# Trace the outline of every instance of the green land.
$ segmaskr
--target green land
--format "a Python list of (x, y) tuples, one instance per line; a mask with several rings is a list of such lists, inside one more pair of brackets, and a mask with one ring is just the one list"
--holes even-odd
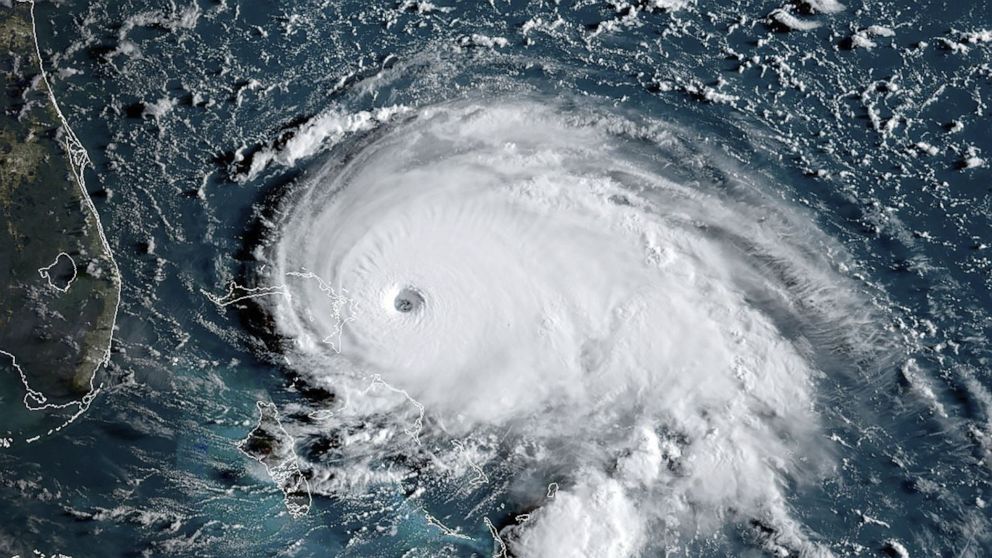
[[(0, 352), (0, 375), (6, 376), (0, 384), (0, 408), (7, 410), (16, 405), (65, 412), (84, 410), (87, 396), (92, 392), (94, 376), (108, 357), (120, 295), (120, 276), (97, 213), (83, 182), (83, 174), (90, 160), (61, 112), (39, 59), (30, 3), (15, 2), (13, 8), (0, 8), (0, 66), (5, 90), (0, 117)], [(19, 427), (0, 423), (0, 437), (18, 434)], [(21, 394), (9, 393), (16, 387)]]

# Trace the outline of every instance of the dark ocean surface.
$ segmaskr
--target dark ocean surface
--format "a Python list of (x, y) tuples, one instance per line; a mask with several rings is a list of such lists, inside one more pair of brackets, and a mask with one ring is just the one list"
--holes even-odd
[[(307, 414), (332, 395), (314, 392), (272, 331), (274, 317), (250, 300), (226, 306), (215, 304), (233, 282), (257, 287), (268, 263), (258, 255), (271, 245), (295, 192), (425, 108), (467, 102), (497, 104), (520, 99), (577, 114), (592, 110), (669, 123), (702, 153), (717, 152), (757, 179), (766, 196), (792, 208), (848, 252), (845, 274), (874, 312), (879, 342), (871, 358), (837, 357), (824, 365), (813, 396), (828, 470), (810, 482), (784, 476), (785, 507), (803, 541), (790, 540), (782, 526), (741, 509), (721, 512), (719, 524), (670, 538), (646, 524), (651, 543), (623, 555), (987, 556), (992, 553), (992, 35), (992, 3), (851, 0), (840, 10), (826, 10), (834, 2), (736, 1), (387, 2), (67, 1), (37, 4), (39, 42), (63, 111), (94, 162), (86, 178), (124, 279), (111, 363), (97, 377), (103, 388), (87, 413), (58, 434), (0, 450), (0, 555), (147, 556), (487, 556), (501, 551), (490, 525), (510, 540), (516, 515), (539, 512), (543, 501), (522, 497), (511, 480), (528, 473), (502, 469), (495, 458), (482, 467), (492, 482), (460, 491), (457, 480), (422, 484), (405, 472), (386, 482), (386, 472), (417, 468), (394, 455), (371, 468), (385, 477), (347, 482), (349, 457), (326, 458), (333, 444), (315, 433)], [(299, 518), (288, 513), (279, 484), (239, 446), (260, 420), (256, 401), (274, 402), (313, 496), (310, 510)], [(531, 480), (534, 485), (575, 483), (569, 470)], [(684, 184), (708, 180), (687, 168), (672, 171)], [(459, 536), (430, 524), (429, 515)], [(840, 378), (835, 368), (861, 371)]]

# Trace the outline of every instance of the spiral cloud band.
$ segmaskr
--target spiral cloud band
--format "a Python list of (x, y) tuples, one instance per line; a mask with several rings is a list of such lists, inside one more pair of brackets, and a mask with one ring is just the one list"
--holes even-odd
[[(865, 335), (861, 297), (843, 273), (843, 251), (799, 212), (774, 199), (724, 154), (692, 146), (678, 128), (625, 115), (598, 113), (577, 104), (551, 104), (527, 100), (440, 105), (422, 109), (404, 122), (370, 134), (319, 172), (283, 215), (268, 257), (271, 283), (286, 284), (291, 296), (270, 299), (276, 329), (292, 343), (290, 362), (342, 392), (353, 378), (376, 375), (422, 407), (425, 439), (465, 438), (499, 430), (498, 448), (477, 455), (482, 469), (516, 461), (522, 469), (546, 471), (561, 489), (536, 503), (527, 517), (499, 531), (511, 553), (523, 556), (635, 556), (647, 548), (744, 519), (759, 520), (774, 533), (761, 543), (776, 551), (817, 551), (815, 539), (789, 515), (788, 493), (831, 466), (830, 454), (822, 446), (818, 385), (828, 365), (856, 352)], [(380, 404), (364, 406), (355, 390), (344, 413), (384, 414)], [(343, 320), (340, 298), (347, 295), (354, 319)]]

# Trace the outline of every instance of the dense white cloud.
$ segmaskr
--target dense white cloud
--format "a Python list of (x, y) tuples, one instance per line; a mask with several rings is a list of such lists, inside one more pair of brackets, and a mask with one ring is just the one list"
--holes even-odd
[[(766, 517), (802, 545), (801, 531), (789, 521), (783, 486), (811, 477), (828, 465), (815, 411), (816, 350), (865, 343), (862, 303), (826, 255), (843, 252), (801, 216), (767, 198), (740, 173), (714, 154), (681, 150), (678, 131), (661, 125), (519, 101), (488, 106), (468, 104), (433, 107), (321, 174), (285, 215), (271, 260), (274, 283), (286, 283), (292, 295), (275, 299), (276, 327), (296, 344), (298, 362), (314, 363), (311, 374), (359, 378), (378, 373), (401, 398), (404, 421), (422, 409), (438, 427), (427, 435), (459, 437), (499, 428), (506, 446), (528, 446), (523, 466), (568, 472), (560, 492), (535, 510), (531, 520), (505, 531), (511, 547), (524, 556), (633, 556), (646, 545), (743, 517)], [(356, 387), (348, 398), (350, 416), (389, 416), (380, 399), (365, 401)], [(345, 326), (334, 352), (326, 346), (343, 322), (331, 298), (345, 294), (353, 301), (356, 318)], [(675, 165), (701, 178), (688, 180), (665, 169)]]

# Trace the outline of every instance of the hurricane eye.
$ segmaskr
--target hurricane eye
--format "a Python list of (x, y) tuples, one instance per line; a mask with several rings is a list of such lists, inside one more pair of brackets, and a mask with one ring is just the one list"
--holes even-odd
[(395, 310), (402, 313), (411, 313), (420, 309), (424, 303), (423, 295), (417, 290), (411, 287), (403, 287), (397, 294), (393, 302)]

